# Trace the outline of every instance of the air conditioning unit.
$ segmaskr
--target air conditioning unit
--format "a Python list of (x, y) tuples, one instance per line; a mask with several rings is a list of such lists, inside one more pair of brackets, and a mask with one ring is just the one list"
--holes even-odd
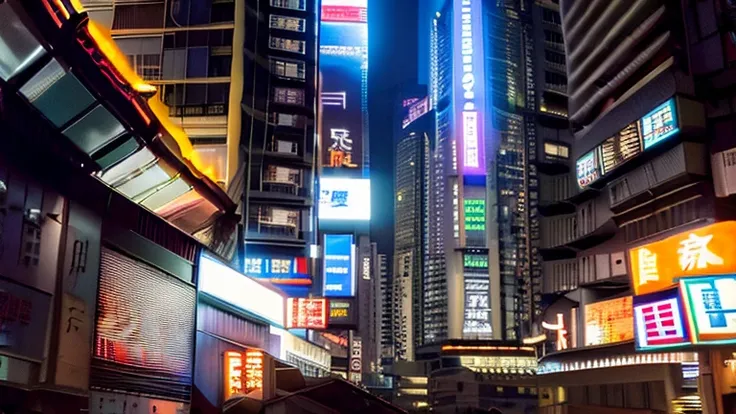
[(736, 193), (736, 147), (728, 150), (716, 153), (711, 155), (711, 160), (714, 188), (717, 197), (726, 197), (732, 194)]

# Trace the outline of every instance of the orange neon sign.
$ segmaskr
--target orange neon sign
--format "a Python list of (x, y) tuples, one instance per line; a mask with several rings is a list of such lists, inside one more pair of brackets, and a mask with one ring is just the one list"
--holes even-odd
[(248, 393), (254, 390), (263, 388), (264, 360), (264, 355), (261, 351), (253, 350), (247, 350), (245, 357), (245, 388)]
[(243, 394), (243, 357), (240, 352), (228, 351), (224, 355), (224, 367), (225, 401), (236, 394)]
[(634, 292), (638, 295), (650, 293), (667, 289), (675, 284), (676, 279), (683, 277), (730, 273), (736, 272), (736, 242), (733, 237), (736, 232), (736, 220), (717, 223), (675, 235), (659, 241), (628, 250)]

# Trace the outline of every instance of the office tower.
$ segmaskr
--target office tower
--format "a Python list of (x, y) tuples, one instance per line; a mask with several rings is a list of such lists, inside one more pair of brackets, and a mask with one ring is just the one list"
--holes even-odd
[[(394, 315), (403, 333), (399, 336), (403, 344), (397, 346), (397, 358), (412, 360), (413, 356), (409, 348), (422, 343), (423, 313), (422, 305), (423, 293), (424, 234), (426, 218), (425, 211), (427, 201), (430, 135), (432, 128), (431, 117), (427, 115), (429, 108), (428, 96), (407, 107), (407, 115), (404, 119), (404, 136), (396, 145), (395, 191), (394, 210), (395, 208), (394, 265), (393, 270), (395, 293), (398, 297), (397, 307), (399, 314)], [(423, 105), (423, 109), (417, 109), (416, 104)], [(406, 346), (403, 342), (412, 344)]]
[[(567, 60), (568, 115), (573, 136), (569, 150), (571, 171), (550, 182), (549, 191), (542, 191), (541, 251), (544, 258), (543, 292), (550, 299), (541, 319), (542, 329), (551, 340), (539, 370), (540, 386), (565, 386), (566, 402), (556, 398), (542, 412), (565, 410), (564, 405), (591, 405), (586, 389), (596, 388), (602, 394), (623, 389), (623, 393), (594, 405), (679, 412), (683, 394), (695, 410), (701, 400), (703, 412), (729, 412), (729, 398), (720, 399), (718, 378), (707, 375), (715, 361), (722, 370), (722, 355), (711, 354), (709, 340), (698, 333), (718, 326), (703, 313), (682, 306), (692, 292), (693, 283), (708, 291), (699, 293), (695, 302), (712, 301), (714, 311), (722, 290), (716, 286), (729, 278), (705, 276), (730, 272), (727, 256), (719, 247), (719, 240), (732, 240), (729, 231), (733, 217), (730, 196), (733, 110), (721, 104), (733, 98), (734, 79), (726, 74), (734, 61), (732, 2), (708, 1), (697, 2), (641, 1), (593, 5), (585, 1), (560, 0), (561, 22)], [(564, 358), (569, 361), (589, 353), (592, 346), (602, 355), (616, 353), (617, 367), (606, 357), (595, 374), (587, 367), (566, 375), (549, 368)], [(680, 352), (681, 360), (663, 361), (668, 370), (643, 379), (639, 374), (657, 352)], [(654, 387), (670, 389), (638, 404), (635, 400)], [(689, 342), (697, 342), (699, 349), (707, 350), (696, 364)], [(586, 387), (574, 386), (570, 376), (594, 378)], [(700, 364), (699, 391), (692, 373), (684, 374)], [(695, 255), (708, 257), (699, 266), (691, 260)], [(625, 324), (637, 329), (616, 330)], [(565, 294), (569, 301), (556, 299)], [(674, 330), (657, 328), (672, 325)]]
[[(550, 112), (563, 97), (553, 96), (564, 83), (548, 73), (544, 67), (545, 35), (542, 9), (553, 7), (543, 2), (483, 2), (479, 0), (448, 1), (436, 14), (430, 37), (430, 90), (436, 115), (436, 143), (432, 151), (428, 252), (424, 286), (425, 305), (425, 342), (454, 338), (488, 338), (518, 340), (530, 333), (532, 320), (540, 307), (540, 263), (538, 257), (538, 162), (536, 149), (543, 136), (557, 141), (565, 126), (564, 119)], [(546, 87), (553, 84), (559, 87), (553, 90)], [(551, 82), (543, 81), (549, 74)]]

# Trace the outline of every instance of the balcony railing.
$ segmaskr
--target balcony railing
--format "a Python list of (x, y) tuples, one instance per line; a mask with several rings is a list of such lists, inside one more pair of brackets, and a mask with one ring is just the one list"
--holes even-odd
[(310, 194), (310, 192), (307, 188), (301, 187), (296, 184), (292, 183), (270, 182), (263, 182), (263, 191), (266, 192), (275, 193), (293, 196), (303, 197), (307, 198)]
[(548, 48), (563, 52), (565, 51), (565, 47), (564, 44), (550, 41), (545, 41), (545, 46), (549, 47)]
[(221, 103), (223, 104), (212, 104), (190, 105), (183, 105), (171, 106), (169, 109), (169, 116), (172, 117), (218, 116), (227, 115), (227, 104)]

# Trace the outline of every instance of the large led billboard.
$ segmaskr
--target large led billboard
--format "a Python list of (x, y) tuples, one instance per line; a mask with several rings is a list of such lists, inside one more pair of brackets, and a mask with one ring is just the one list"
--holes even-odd
[(633, 317), (632, 296), (603, 301), (585, 305), (584, 309), (585, 315), (585, 346), (591, 346), (609, 344), (627, 341), (634, 339), (634, 326)]
[(364, 160), (367, 156), (365, 111), (367, 107), (367, 0), (323, 0), (321, 8), (320, 43), (320, 55), (319, 66), (322, 82), (321, 86), (322, 158), (323, 168), (328, 170), (337, 169), (349, 170), (348, 175), (356, 177), (367, 176), (368, 165)]
[(320, 179), (319, 216), (319, 220), (370, 220), (371, 216), (370, 203), (370, 179), (332, 178), (325, 177)]
[(329, 234), (325, 234), (323, 243), (324, 251), (324, 265), (323, 292), (325, 297), (351, 297), (355, 296), (355, 247), (353, 235)]
[(454, 44), (453, 85), (455, 93), (455, 134), (459, 149), (462, 171), (463, 175), (486, 175), (485, 161), (484, 119), (485, 113), (485, 85), (486, 79), (484, 71), (483, 20), (482, 0), (454, 0)]
[(278, 285), (310, 286), (312, 282), (308, 269), (306, 257), (272, 257), (256, 256), (256, 257), (245, 257), (245, 274), (250, 277), (258, 279), (267, 279), (271, 283)]

